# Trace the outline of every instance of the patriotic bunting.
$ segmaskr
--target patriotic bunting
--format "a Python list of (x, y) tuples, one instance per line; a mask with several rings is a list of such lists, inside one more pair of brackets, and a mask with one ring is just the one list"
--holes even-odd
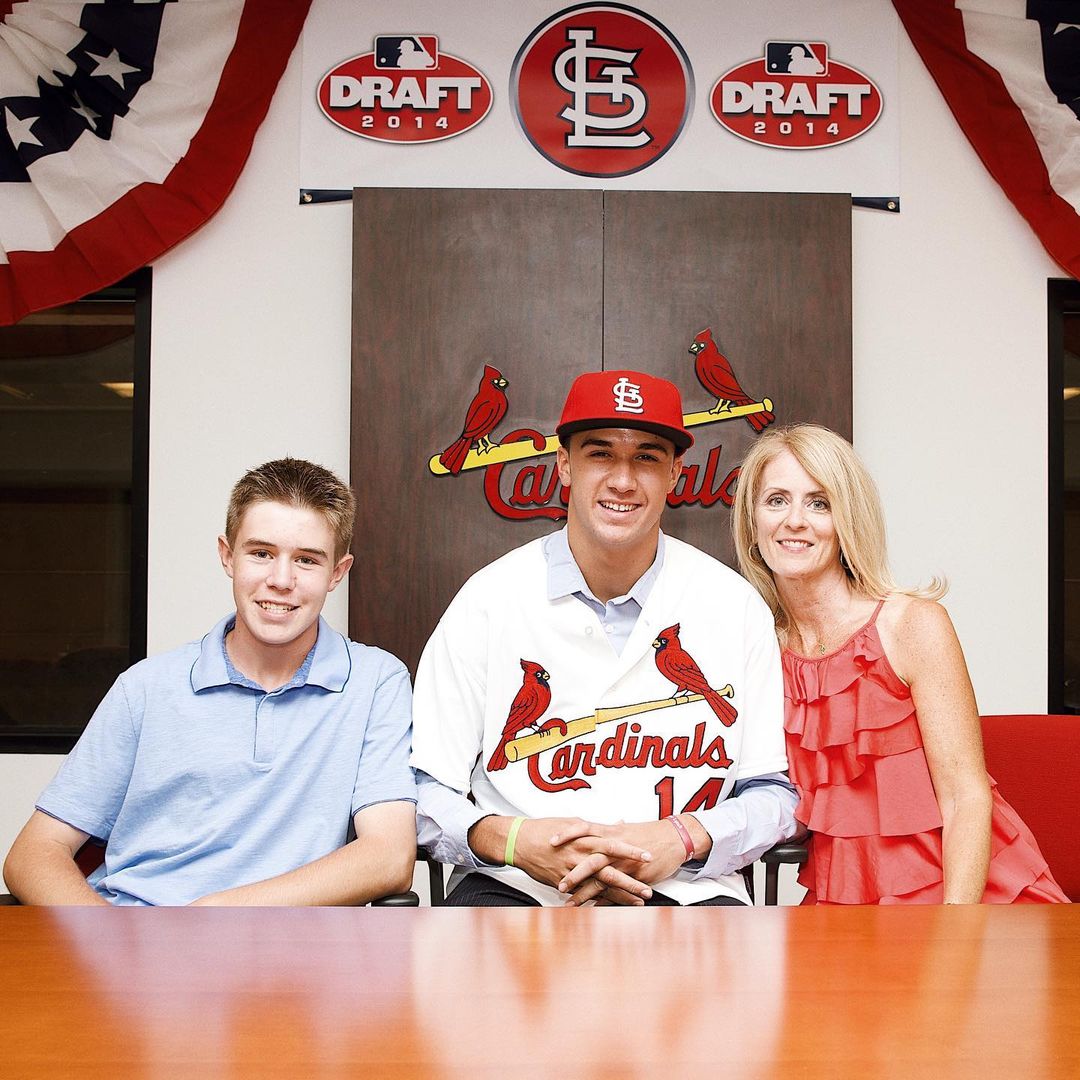
[(904, 26), (969, 141), (1001, 187), (1033, 229), (1050, 255), (1073, 277), (1080, 276), (1080, 32), (1080, 3), (1054, 0), (892, 0)]
[(0, 2), (0, 324), (10, 324), (32, 311), (67, 302), (112, 283), (149, 262), (192, 233), (220, 208), (238, 177), (302, 27), (311, 0), (112, 0), (88, 3), (47, 0)]

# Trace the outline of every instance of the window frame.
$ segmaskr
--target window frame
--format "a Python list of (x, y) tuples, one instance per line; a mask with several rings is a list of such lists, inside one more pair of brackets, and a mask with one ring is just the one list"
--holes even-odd
[[(133, 300), (135, 316), (133, 370), (134, 391), (132, 401), (131, 496), (128, 665), (146, 657), (147, 635), (149, 490), (149, 432), (151, 313), (152, 269), (144, 267), (113, 285), (88, 295), (82, 300)], [(75, 744), (82, 732), (28, 731), (0, 733), (0, 754), (67, 754)], [(87, 714), (83, 726), (91, 718)]]
[(1049, 279), (1047, 292), (1048, 394), (1047, 414), (1048, 446), (1048, 481), (1047, 686), (1047, 711), (1051, 714), (1065, 714), (1065, 603), (1065, 418), (1063, 393), (1065, 384), (1064, 357), (1066, 316), (1080, 315), (1080, 282), (1072, 279)]

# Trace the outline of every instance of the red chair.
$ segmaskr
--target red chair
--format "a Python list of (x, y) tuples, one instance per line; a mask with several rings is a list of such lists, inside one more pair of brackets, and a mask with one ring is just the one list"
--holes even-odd
[(1053, 875), (1070, 900), (1080, 901), (1080, 860), (1076, 840), (1076, 823), (1080, 814), (1080, 716), (1035, 714), (1031, 715), (997, 715), (981, 717), (987, 771), (997, 782), (1000, 793), (1016, 810), (1034, 834)]

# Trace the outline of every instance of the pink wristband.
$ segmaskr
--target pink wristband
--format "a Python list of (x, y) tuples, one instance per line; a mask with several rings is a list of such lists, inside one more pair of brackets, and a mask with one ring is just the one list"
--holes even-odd
[(681, 821), (676, 816), (672, 815), (665, 819), (672, 824), (684, 846), (686, 854), (686, 861), (691, 861), (694, 857), (694, 844), (688, 831)]

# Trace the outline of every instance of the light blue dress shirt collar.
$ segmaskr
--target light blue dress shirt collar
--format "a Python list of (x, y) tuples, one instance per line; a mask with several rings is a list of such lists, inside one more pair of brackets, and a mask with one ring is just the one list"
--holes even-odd
[[(548, 567), (548, 600), (554, 600), (569, 595), (580, 594), (597, 604), (602, 604), (590, 590), (575, 560), (569, 545), (567, 529), (563, 529), (544, 538), (543, 548)], [(664, 533), (659, 532), (656, 555), (652, 564), (624, 596), (613, 598), (611, 604), (620, 604), (632, 599), (641, 611), (663, 565), (665, 545)]]
[(606, 604), (598, 599), (589, 588), (574, 558), (568, 540), (566, 528), (544, 538), (543, 549), (547, 564), (547, 587), (548, 599), (553, 601), (568, 596), (574, 596), (595, 612), (616, 652), (621, 654), (661, 570), (664, 558), (665, 540), (662, 533), (658, 534), (656, 555), (651, 565), (625, 595), (611, 599)]

